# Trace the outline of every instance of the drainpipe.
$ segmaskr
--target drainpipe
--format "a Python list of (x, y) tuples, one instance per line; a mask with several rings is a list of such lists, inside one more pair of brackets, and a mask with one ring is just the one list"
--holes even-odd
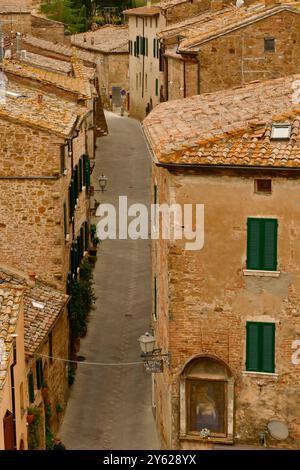
[(14, 450), (17, 450), (17, 443), (16, 422), (16, 415), (15, 394), (15, 389), (14, 368), (17, 362), (16, 347), (16, 337), (14, 337), (13, 340), (13, 362), (10, 367), (11, 386), (12, 400), (12, 404), (13, 424), (14, 444)]

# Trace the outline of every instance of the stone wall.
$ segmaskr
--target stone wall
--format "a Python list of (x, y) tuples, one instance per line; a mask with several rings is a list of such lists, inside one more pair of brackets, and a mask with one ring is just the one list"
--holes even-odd
[[(298, 45), (300, 38), (300, 15), (290, 12), (282, 12), (248, 26), (219, 37), (200, 46), (198, 57), (200, 64), (199, 79), (200, 93), (213, 92), (223, 89), (241, 85), (256, 80), (263, 80), (276, 78), (290, 74), (298, 73), (300, 64), (300, 51)], [(169, 77), (178, 76), (174, 81), (181, 83), (180, 87), (184, 86), (179, 64), (176, 64), (176, 60), (168, 59)], [(264, 38), (275, 38), (275, 52), (264, 52)], [(191, 96), (197, 88), (197, 83), (191, 83), (187, 90), (187, 96)], [(197, 80), (197, 74), (192, 79), (189, 68), (186, 73), (186, 81)], [(171, 92), (170, 99), (176, 97)]]
[(5, 14), (0, 12), (0, 20), (2, 23), (2, 31), (10, 37), (11, 32), (14, 36), (17, 31), (23, 34), (31, 34), (31, 16), (30, 12), (26, 13), (9, 13)]
[[(300, 325), (299, 306), (300, 277), (299, 273), (300, 253), (298, 246), (300, 211), (297, 201), (299, 179), (286, 179), (278, 175), (272, 179), (273, 189), (271, 197), (254, 193), (254, 178), (235, 174), (171, 174), (162, 169), (153, 170), (159, 183), (159, 202), (167, 201), (181, 203), (203, 203), (205, 208), (205, 247), (199, 251), (185, 251), (184, 241), (168, 242), (155, 242), (154, 253), (163, 252), (162, 260), (154, 254), (152, 267), (158, 274), (158, 320), (154, 323), (158, 346), (171, 353), (171, 368), (156, 376), (156, 395), (157, 421), (166, 448), (198, 448), (199, 442), (179, 440), (179, 396), (179, 379), (183, 366), (196, 355), (209, 354), (217, 357), (228, 365), (235, 379), (234, 437), (237, 443), (258, 445), (258, 433), (264, 431), (269, 420), (276, 419), (287, 423), (291, 437), (282, 443), (267, 437), (267, 446), (300, 448), (300, 421), (298, 385), (300, 378), (300, 365), (292, 365), (292, 342), (299, 338)], [(247, 218), (252, 216), (261, 217), (273, 217), (278, 219), (278, 269), (280, 273), (279, 278), (244, 276), (243, 271), (246, 265)], [(258, 374), (245, 372), (246, 321), (274, 322), (276, 326), (276, 374)]]
[[(68, 204), (68, 192), (71, 176), (71, 158), (66, 156), (66, 176), (60, 175), (60, 146), (64, 141), (52, 135), (27, 127), (1, 120), (0, 139), (8, 144), (0, 150), (1, 171), (0, 186), (0, 217), (1, 221), (0, 228), (1, 243), (0, 254), (2, 262), (25, 272), (33, 271), (44, 280), (52, 283), (55, 287), (65, 289), (66, 276), (69, 269), (69, 243), (65, 242), (64, 229), (64, 214), (63, 203)], [(75, 212), (75, 229), (79, 231), (82, 221), (88, 219), (88, 205), (84, 191), (79, 199), (78, 208)], [(83, 128), (78, 137), (74, 141), (74, 166), (85, 152), (85, 133)], [(72, 234), (72, 229), (69, 225), (69, 233)]]
[(32, 27), (32, 35), (53, 42), (64, 43), (65, 36), (64, 33), (64, 24), (44, 18), (40, 16), (36, 16), (32, 15), (31, 19)]

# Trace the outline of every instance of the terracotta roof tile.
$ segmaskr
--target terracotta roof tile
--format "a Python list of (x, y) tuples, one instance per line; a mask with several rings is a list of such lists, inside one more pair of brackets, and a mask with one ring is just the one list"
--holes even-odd
[[(47, 51), (56, 53), (66, 57), (71, 58), (74, 54), (75, 48), (60, 43), (56, 43), (39, 38), (29, 35), (25, 35), (27, 36), (22, 37), (22, 47), (26, 50), (26, 44), (38, 48), (42, 51)], [(76, 53), (78, 57), (84, 61), (94, 64), (96, 63), (96, 58), (94, 53), (87, 51), (76, 49)]]
[(14, 286), (6, 282), (0, 285), (0, 390), (3, 388), (7, 375), (9, 364), (9, 360), (13, 343), (13, 335), (16, 331), (17, 324), (24, 290), (21, 286)]
[[(128, 41), (129, 37), (128, 30), (128, 25), (124, 25), (120, 26), (116, 25), (106, 25), (94, 31), (90, 31), (83, 33), (76, 34), (71, 37), (71, 41), (73, 45), (84, 49), (96, 51), (106, 53), (128, 53)], [(94, 43), (92, 45), (91, 40), (93, 39)]]
[[(60, 316), (68, 300), (68, 296), (56, 290), (44, 283), (37, 280), (34, 285), (30, 285), (28, 277), (22, 273), (13, 271), (6, 268), (0, 267), (0, 302), (1, 300), (1, 294), (2, 284), (10, 284), (8, 285), (23, 287), (24, 293), (24, 338), (25, 352), (30, 355), (34, 354), (47, 339), (49, 333)], [(1, 339), (1, 330), (0, 337)]]
[(11, 82), (8, 83), (5, 102), (0, 104), (0, 118), (12, 120), (22, 125), (26, 125), (40, 129), (54, 134), (64, 138), (69, 137), (78, 118), (85, 115), (88, 111), (87, 108), (79, 106), (75, 103), (63, 99), (54, 95), (43, 93), (41, 104), (38, 100), (38, 92), (30, 88)]
[[(235, 89), (224, 90), (220, 92), (200, 95), (180, 100), (175, 100), (158, 105), (144, 121), (144, 130), (156, 159), (162, 163), (172, 163), (206, 165), (268, 166), (283, 167), (300, 167), (300, 104), (293, 102), (294, 82), (300, 79), (299, 75), (264, 82), (251, 84)], [(273, 123), (289, 123), (292, 127), (290, 140), (279, 141), (271, 139), (271, 127)]]
[[(91, 97), (91, 91), (83, 76), (74, 77), (63, 75), (55, 71), (50, 71), (15, 60), (5, 60), (4, 62), (3, 71), (11, 74), (26, 78), (29, 78), (44, 84), (49, 84), (66, 91), (68, 91), (78, 95), (82, 99), (87, 99)], [(78, 68), (80, 59), (72, 59), (74, 64), (76, 60), (76, 65)]]
[(38, 54), (26, 51), (26, 56), (19, 59), (20, 61), (30, 65), (35, 66), (46, 69), (46, 70), (55, 71), (63, 74), (68, 75), (72, 72), (72, 64), (68, 61), (64, 61), (51, 58)]
[(206, 14), (206, 20), (204, 21), (199, 16), (199, 23), (194, 24), (191, 28), (187, 28), (183, 33), (184, 39), (180, 44), (179, 51), (183, 52), (187, 50), (191, 51), (196, 50), (201, 44), (232, 30), (238, 27), (242, 27), (250, 23), (258, 21), (262, 19), (285, 11), (289, 11), (300, 15), (299, 5), (283, 4), (274, 6), (266, 7), (265, 4), (259, 3), (247, 7), (239, 8), (233, 7), (222, 10), (210, 16)]

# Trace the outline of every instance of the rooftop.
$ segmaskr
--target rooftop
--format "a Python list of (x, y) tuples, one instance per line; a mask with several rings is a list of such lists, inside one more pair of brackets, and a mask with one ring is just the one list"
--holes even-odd
[[(52, 70), (47, 70), (16, 60), (4, 60), (4, 72), (19, 76), (23, 78), (28, 78), (47, 85), (53, 85), (59, 89), (77, 94), (80, 99), (87, 99), (91, 97), (91, 89), (84, 76), (76, 77), (67, 76)], [(80, 59), (76, 59), (77, 66), (80, 67)]]
[(150, 6), (145, 6), (129, 9), (122, 12), (126, 15), (147, 16), (151, 16), (159, 14), (161, 10), (166, 10), (173, 7), (183, 3), (188, 3), (191, 1), (189, 0), (162, 0), (162, 1), (155, 3), (154, 3)]
[(68, 296), (54, 289), (45, 283), (41, 282), (37, 280), (31, 284), (28, 276), (23, 273), (0, 266), (0, 303), (1, 297), (2, 284), (8, 284), (17, 287), (22, 287), (21, 292), (24, 290), (24, 344), (26, 354), (33, 355), (40, 347), (44, 343), (63, 310), (68, 300)]
[(24, 289), (19, 286), (13, 286), (3, 283), (0, 287), (0, 391), (3, 387), (7, 374), (9, 363), (9, 359), (13, 344), (13, 334), (15, 334), (22, 300)]
[[(245, 86), (168, 102), (159, 105), (144, 119), (144, 130), (153, 153), (155, 161), (162, 163), (192, 165), (207, 165), (292, 168), (300, 168), (300, 100), (297, 100), (297, 88), (300, 82), (300, 74), (274, 80), (252, 83)], [(280, 140), (271, 139), (271, 132), (273, 123), (282, 123), (291, 125), (291, 138)]]
[(71, 37), (72, 44), (80, 47), (85, 49), (107, 53), (128, 53), (128, 40), (129, 36), (128, 31), (128, 25), (119, 26), (117, 25), (106, 25), (94, 31), (90, 31), (83, 33), (76, 34)]
[(72, 71), (72, 64), (68, 61), (64, 61), (51, 58), (38, 54), (26, 51), (26, 55), (19, 59), (20, 61), (46, 70), (55, 71), (64, 74), (69, 75)]
[(204, 43), (209, 41), (219, 36), (263, 19), (281, 12), (288, 11), (300, 15), (299, 4), (294, 5), (290, 4), (282, 4), (274, 6), (266, 7), (265, 4), (259, 3), (246, 7), (238, 8), (234, 6), (221, 10), (218, 12), (210, 14), (200, 15), (198, 24), (193, 22), (190, 27), (183, 27), (183, 35), (186, 38), (180, 43), (179, 52), (187, 50), (192, 51), (197, 51), (197, 47)]
[[(56, 43), (39, 38), (29, 35), (25, 35), (27, 36), (22, 37), (22, 47), (26, 50), (26, 45), (34, 47), (40, 49), (42, 55), (48, 55), (44, 53), (46, 52), (53, 53), (61, 55), (65, 57), (70, 58), (74, 55), (75, 48), (60, 43)], [(76, 56), (86, 62), (89, 62), (94, 64), (96, 60), (95, 55), (91, 52), (83, 50), (76, 49)]]
[(43, 93), (41, 102), (38, 98), (40, 93), (33, 89), (9, 81), (6, 90), (6, 98), (4, 103), (0, 103), (0, 118), (7, 119), (20, 124), (40, 129), (46, 132), (52, 133), (63, 138), (68, 138), (72, 132), (79, 116), (83, 116), (87, 113), (87, 109), (79, 106), (75, 103), (63, 99), (55, 95)]

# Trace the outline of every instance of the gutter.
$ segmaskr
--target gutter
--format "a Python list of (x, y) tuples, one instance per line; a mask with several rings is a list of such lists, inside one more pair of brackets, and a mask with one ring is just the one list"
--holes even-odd
[(58, 180), (59, 178), (59, 176), (45, 176), (39, 175), (35, 176), (31, 175), (27, 176), (21, 176), (15, 175), (17, 176), (0, 176), (0, 180)]
[(12, 403), (13, 424), (14, 444), (14, 450), (17, 450), (17, 443), (16, 422), (16, 414), (15, 393), (15, 387), (14, 370), (14, 366), (15, 368), (17, 362), (16, 347), (16, 340), (14, 337), (13, 342), (13, 362), (10, 367), (11, 387), (12, 399), (11, 397)]

